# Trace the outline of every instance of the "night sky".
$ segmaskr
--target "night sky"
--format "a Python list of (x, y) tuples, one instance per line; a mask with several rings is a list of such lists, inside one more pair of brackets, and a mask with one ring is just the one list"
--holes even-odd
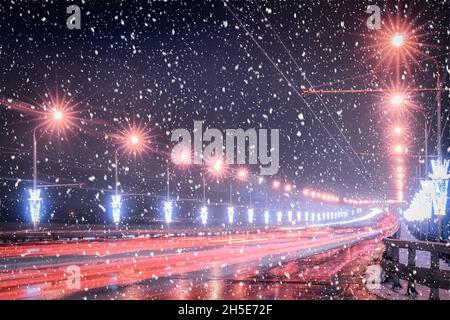
[[(62, 217), (72, 210), (84, 218), (101, 220), (114, 184), (114, 146), (109, 136), (136, 124), (150, 131), (151, 144), (147, 153), (135, 157), (124, 154), (121, 158), (120, 179), (124, 193), (165, 196), (165, 162), (171, 147), (170, 134), (176, 128), (193, 129), (194, 120), (204, 120), (204, 125), (224, 130), (228, 128), (251, 128), (280, 129), (280, 170), (276, 177), (268, 177), (267, 184), (274, 178), (294, 183), (298, 190), (311, 187), (349, 197), (374, 198), (395, 198), (390, 151), (393, 139), (387, 134), (394, 120), (384, 104), (382, 94), (339, 94), (317, 95), (298, 96), (302, 88), (333, 89), (382, 88), (392, 86), (394, 71), (383, 58), (375, 38), (381, 31), (369, 31), (366, 25), (368, 1), (229, 1), (230, 9), (239, 17), (245, 28), (220, 1), (1, 1), (0, 9), (0, 97), (14, 99), (38, 106), (48, 103), (57, 96), (70, 99), (76, 116), (83, 119), (64, 135), (43, 133), (39, 141), (39, 180), (43, 183), (84, 183), (82, 188), (54, 188), (47, 190), (46, 216)], [(436, 68), (428, 57), (435, 57), (441, 66), (444, 85), (448, 85), (445, 68), (449, 51), (450, 25), (449, 1), (378, 1), (384, 22), (398, 16), (403, 21), (411, 21), (420, 38), (422, 55), (403, 72), (401, 82), (403, 87), (431, 87), (435, 85)], [(1, 125), (0, 162), (0, 220), (25, 221), (26, 190), (32, 183), (32, 129), (38, 123), (35, 116), (1, 106), (0, 112)], [(412, 111), (403, 115), (409, 126), (407, 167), (407, 181), (412, 190), (420, 159), (414, 155), (423, 154), (422, 122), (417, 112)], [(173, 192), (184, 198), (201, 198), (201, 182), (197, 168), (173, 171)], [(161, 205), (158, 197), (131, 196), (129, 216), (152, 216)], [(429, 153), (436, 154), (434, 94), (424, 93), (414, 96), (415, 103), (432, 119)], [(71, 3), (81, 7), (81, 30), (68, 30), (66, 9)], [(208, 196), (215, 202), (227, 199), (227, 189), (211, 182)], [(448, 96), (448, 91), (442, 95), (443, 115), (447, 117)], [(447, 125), (444, 129), (444, 157), (449, 144)], [(246, 202), (244, 186), (237, 189)]]

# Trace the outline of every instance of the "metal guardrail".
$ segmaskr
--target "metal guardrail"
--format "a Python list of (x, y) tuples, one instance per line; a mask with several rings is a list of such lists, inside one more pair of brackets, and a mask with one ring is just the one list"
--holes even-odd
[[(385, 245), (385, 250), (381, 264), (385, 272), (394, 281), (394, 288), (401, 288), (400, 279), (408, 280), (407, 294), (412, 295), (416, 294), (415, 284), (418, 283), (430, 287), (430, 300), (439, 300), (439, 288), (450, 290), (450, 271), (444, 270), (440, 270), (440, 255), (450, 255), (450, 243), (444, 243), (420, 241), (412, 241), (386, 238), (382, 241)], [(416, 266), (416, 251), (423, 251), (430, 252), (431, 259), (429, 268), (420, 267)], [(402, 248), (407, 249), (408, 253), (407, 265), (403, 264), (399, 262), (400, 250)]]
[(237, 228), (228, 229), (213, 228), (183, 229), (127, 229), (121, 229), (117, 230), (113, 229), (93, 230), (36, 230), (8, 231), (0, 231), (0, 244), (5, 243), (15, 243), (26, 242), (80, 240), (102, 240), (128, 238), (137, 238), (141, 237), (150, 238), (157, 238), (175, 236), (219, 236), (258, 233), (262, 231), (273, 231), (278, 229), (272, 228)]

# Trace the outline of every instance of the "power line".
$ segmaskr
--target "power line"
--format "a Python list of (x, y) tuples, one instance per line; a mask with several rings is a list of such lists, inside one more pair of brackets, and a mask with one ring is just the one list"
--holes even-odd
[(264, 49), (254, 37), (248, 29), (237, 16), (228, 4), (223, 0), (224, 5), (227, 9), (239, 23), (244, 29), (248, 35), (270, 62), (285, 80), (288, 84), (297, 94), (305, 104), (310, 111), (314, 116), (324, 130), (330, 137), (339, 148), (341, 152), (345, 154), (356, 169), (358, 173), (361, 173), (361, 169), (357, 166), (353, 159), (348, 153), (340, 144), (333, 135), (327, 128), (320, 119), (316, 113), (313, 109), (304, 98), (298, 90), (285, 75), (270, 57)]

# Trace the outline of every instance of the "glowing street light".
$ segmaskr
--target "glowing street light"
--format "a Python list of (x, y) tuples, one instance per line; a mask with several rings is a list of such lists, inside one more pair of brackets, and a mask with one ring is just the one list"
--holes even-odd
[(211, 172), (213, 176), (218, 177), (222, 176), (225, 170), (225, 166), (224, 161), (220, 158), (214, 158), (210, 160), (208, 164), (210, 174)]
[(244, 168), (240, 168), (242, 169), (239, 169), (237, 173), (237, 177), (240, 181), (244, 181), (246, 180), (248, 176), (248, 171)]
[(396, 107), (402, 106), (406, 101), (404, 95), (397, 93), (392, 96), (390, 102)]
[[(135, 153), (145, 151), (148, 147), (147, 143), (148, 141), (148, 136), (143, 129), (139, 128), (132, 128), (123, 135), (118, 136), (119, 146), (115, 152), (115, 193), (112, 197), (112, 201), (111, 203), (113, 214), (113, 220), (117, 227), (120, 222), (121, 216), (121, 205), (122, 203), (118, 188), (120, 183), (119, 182), (119, 150), (124, 149), (130, 153), (137, 154)], [(166, 213), (166, 205), (164, 205), (164, 209)], [(167, 198), (167, 203), (169, 200)]]
[(397, 127), (394, 127), (394, 132), (396, 135), (400, 135), (403, 131), (403, 128), (399, 126), (395, 126)]
[(149, 142), (150, 138), (147, 132), (145, 127), (141, 127), (137, 126), (138, 127), (131, 127), (126, 130), (124, 134), (118, 135), (116, 137), (120, 144), (119, 149), (123, 149), (129, 153), (135, 154), (139, 152), (143, 152), (148, 150), (149, 146)]
[(284, 190), (287, 194), (288, 193), (292, 191), (292, 185), (288, 183), (286, 185), (285, 183)]
[(394, 153), (399, 154), (404, 153), (406, 151), (404, 147), (401, 145), (396, 145), (394, 148)]
[(402, 47), (405, 41), (404, 36), (401, 34), (396, 33), (396, 34), (393, 35), (391, 39), (391, 43), (395, 48), (399, 48)]
[(171, 155), (172, 161), (175, 165), (183, 167), (188, 165), (191, 164), (191, 152), (189, 148), (180, 148), (182, 149), (177, 149), (177, 151), (172, 153)]
[(56, 108), (53, 112), (53, 117), (55, 121), (62, 121), (64, 117), (64, 115), (62, 111), (57, 109)]
[(278, 189), (280, 186), (280, 181), (276, 180), (274, 180), (272, 184), (272, 188), (274, 189)]

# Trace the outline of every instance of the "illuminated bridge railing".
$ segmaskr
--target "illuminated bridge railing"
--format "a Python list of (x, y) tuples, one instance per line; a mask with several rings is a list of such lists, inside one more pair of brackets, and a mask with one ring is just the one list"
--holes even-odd
[[(444, 270), (440, 270), (440, 257), (450, 255), (450, 244), (442, 243), (419, 241), (409, 241), (390, 238), (387, 238), (382, 240), (385, 245), (385, 250), (381, 264), (388, 277), (392, 279), (395, 288), (401, 288), (400, 279), (407, 280), (408, 282), (407, 294), (412, 295), (417, 293), (415, 287), (416, 283), (430, 287), (430, 299), (435, 300), (439, 299), (439, 288), (447, 290), (450, 290), (450, 271)], [(430, 252), (430, 268), (416, 266), (416, 251), (421, 251)], [(408, 253), (407, 264), (403, 264), (399, 262), (400, 253), (400, 249), (406, 249)]]

